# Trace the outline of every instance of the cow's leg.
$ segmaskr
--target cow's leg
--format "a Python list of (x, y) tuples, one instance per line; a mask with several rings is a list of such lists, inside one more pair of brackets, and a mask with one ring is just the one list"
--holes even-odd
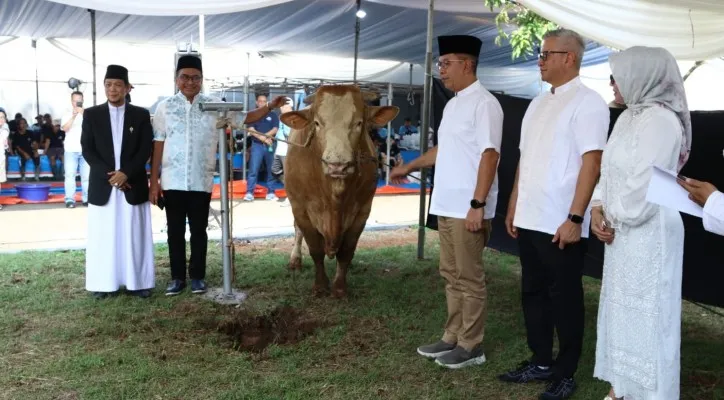
[(295, 222), (294, 227), (295, 228), (294, 245), (290, 257), (289, 265), (289, 269), (293, 271), (296, 270), (301, 270), (302, 264), (302, 254), (301, 252), (302, 248), (303, 236), (302, 232)]
[(329, 280), (327, 276), (324, 264), (325, 254), (325, 242), (323, 236), (315, 230), (309, 232), (305, 232), (304, 238), (309, 248), (310, 255), (314, 261), (315, 267), (315, 281), (313, 287), (313, 292), (315, 296), (321, 296), (329, 292)]
[(349, 265), (351, 264), (358, 242), (360, 236), (363, 230), (365, 225), (363, 220), (362, 224), (352, 227), (345, 233), (342, 244), (337, 254), (337, 267), (335, 276), (332, 285), (332, 296), (336, 298), (343, 298), (347, 296), (347, 286), (346, 277)]

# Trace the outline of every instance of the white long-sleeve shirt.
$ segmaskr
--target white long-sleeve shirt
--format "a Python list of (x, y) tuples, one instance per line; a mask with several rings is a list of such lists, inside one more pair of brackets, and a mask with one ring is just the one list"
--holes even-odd
[(724, 193), (718, 191), (711, 194), (707, 200), (703, 209), (703, 225), (706, 231), (720, 235), (724, 235)]

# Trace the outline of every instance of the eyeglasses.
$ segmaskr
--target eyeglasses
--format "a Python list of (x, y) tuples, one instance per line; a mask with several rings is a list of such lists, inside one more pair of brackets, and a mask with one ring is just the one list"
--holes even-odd
[(189, 76), (189, 75), (182, 74), (181, 76), (180, 74), (180, 79), (184, 82), (188, 82), (190, 81), (194, 83), (198, 83), (202, 80), (202, 76), (200, 75)]
[(612, 74), (610, 76), (610, 85), (614, 85), (616, 82)]
[(539, 56), (538, 56), (541, 61), (547, 61), (547, 59), (550, 54), (567, 54), (570, 52), (564, 51), (543, 51), (539, 53)]
[(450, 60), (438, 61), (436, 64), (438, 70), (446, 69), (449, 68), (452, 62), (463, 62), (466, 60), (452, 59)]

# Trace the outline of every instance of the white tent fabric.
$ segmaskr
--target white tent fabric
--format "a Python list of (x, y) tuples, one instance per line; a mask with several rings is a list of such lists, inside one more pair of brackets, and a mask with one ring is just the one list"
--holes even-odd
[(704, 60), (724, 55), (724, 3), (720, 0), (667, 0), (662, 5), (660, 1), (646, 0), (519, 0), (522, 4), (544, 17), (570, 29), (577, 31), (588, 38), (602, 44), (619, 49), (624, 49), (637, 45), (653, 46), (667, 48), (678, 60)]
[(53, 2), (86, 9), (124, 14), (154, 16), (185, 16), (205, 14), (207, 15), (240, 12), (285, 3), (293, 0), (218, 0), (210, 1), (188, 0), (125, 0), (121, 1), (111, 0), (48, 0)]

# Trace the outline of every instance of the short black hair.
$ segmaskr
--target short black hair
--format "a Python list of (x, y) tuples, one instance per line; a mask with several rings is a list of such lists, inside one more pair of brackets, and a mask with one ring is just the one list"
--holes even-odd
[(269, 95), (265, 93), (260, 93), (256, 95), (256, 99), (260, 99), (258, 98), (262, 96), (267, 97), (268, 100)]
[(411, 122), (411, 118), (407, 117), (404, 119), (404, 122)]
[(74, 91), (73, 93), (72, 91), (71, 97), (72, 99), (72, 96), (79, 95), (82, 97), (84, 96), (82, 92), (78, 91)]

